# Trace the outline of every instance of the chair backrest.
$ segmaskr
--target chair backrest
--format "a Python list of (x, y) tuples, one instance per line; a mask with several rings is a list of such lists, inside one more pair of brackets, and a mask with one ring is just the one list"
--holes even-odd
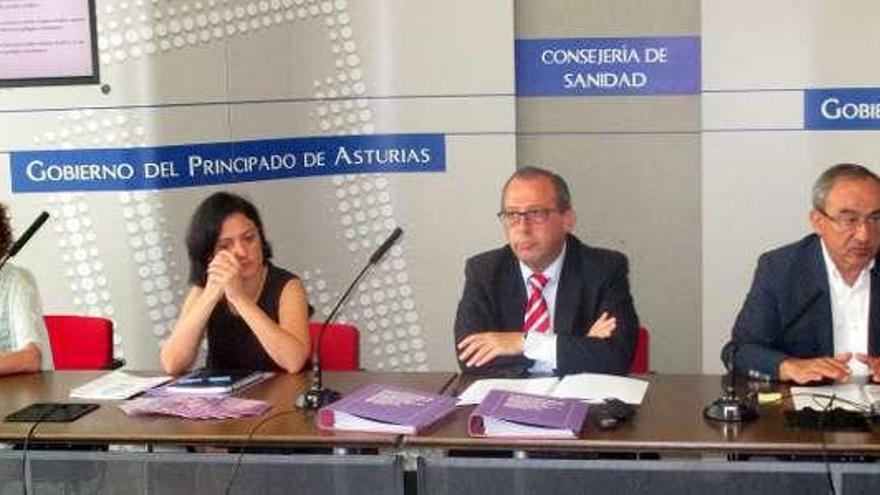
[(649, 372), (649, 354), (650, 334), (648, 328), (642, 325), (638, 330), (638, 334), (636, 348), (631, 363), (629, 372), (637, 374)]
[(113, 324), (110, 319), (99, 317), (64, 315), (45, 315), (44, 319), (48, 333), (54, 366), (58, 370), (88, 370), (107, 369), (113, 362)]
[[(335, 370), (339, 371), (358, 370), (360, 366), (360, 342), (358, 329), (353, 325), (337, 323), (329, 324), (324, 333), (320, 351), (321, 366), (325, 370)], [(322, 323), (312, 322), (309, 327), (312, 346), (317, 345), (317, 339)]]

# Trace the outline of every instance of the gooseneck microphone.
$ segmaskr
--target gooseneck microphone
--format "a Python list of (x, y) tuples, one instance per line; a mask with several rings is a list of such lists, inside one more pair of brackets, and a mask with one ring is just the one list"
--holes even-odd
[(37, 231), (39, 230), (49, 217), (49, 214), (43, 210), (27, 229), (10, 247), (0, 260), (0, 269), (4, 266), (8, 260), (17, 254)]
[(758, 418), (757, 408), (752, 404), (738, 397), (736, 390), (736, 354), (739, 349), (739, 343), (733, 338), (727, 346), (731, 346), (728, 359), (725, 363), (726, 372), (722, 379), (722, 392), (720, 397), (716, 399), (704, 408), (704, 416), (710, 420), (725, 422), (743, 422)]
[(348, 298), (350, 294), (371, 267), (378, 263), (403, 234), (403, 230), (397, 226), (389, 236), (376, 250), (370, 257), (367, 263), (357, 275), (353, 281), (337, 302), (323, 323), (318, 332), (312, 351), (312, 382), (309, 389), (296, 399), (297, 407), (309, 410), (316, 410), (339, 399), (341, 394), (333, 390), (324, 388), (322, 382), (322, 368), (320, 360), (320, 352), (323, 336), (329, 324), (333, 322), (336, 315)]
[(368, 266), (376, 264), (384, 257), (387, 252), (398, 240), (402, 236), (403, 232), (402, 228), (396, 227), (385, 241), (376, 250), (369, 259)]

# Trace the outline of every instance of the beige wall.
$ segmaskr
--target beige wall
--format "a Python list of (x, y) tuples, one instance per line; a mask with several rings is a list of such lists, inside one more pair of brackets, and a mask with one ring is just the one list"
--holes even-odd
[[(463, 261), (468, 255), (499, 243), (494, 192), (514, 167), (513, 1), (381, 0), (337, 2), (128, 2), (97, 0), (104, 93), (98, 86), (0, 89), (0, 169), (9, 170), (9, 151), (32, 149), (142, 147), (304, 136), (387, 133), (445, 133), (447, 164), (446, 173), (340, 176), (235, 184), (225, 187), (251, 197), (261, 210), (279, 264), (301, 275), (320, 319), (325, 315), (378, 244), (397, 225), (406, 231), (401, 242), (357, 290), (339, 319), (357, 324), (362, 332), (362, 366), (371, 369), (422, 370), (455, 368), (451, 327), (463, 277)], [(195, 205), (218, 187), (130, 193), (10, 194), (9, 173), (0, 173), (0, 200), (11, 205), (14, 226), (19, 233), (40, 210), (49, 210), (53, 219), (15, 261), (35, 273), (47, 313), (92, 313), (112, 317), (118, 329), (116, 352), (133, 368), (157, 368), (158, 347), (173, 325), (185, 290), (188, 265), (183, 244), (184, 231)]]
[[(230, 188), (249, 195), (262, 207), (280, 263), (303, 275), (318, 311), (326, 311), (382, 235), (398, 224), (407, 231), (402, 243), (340, 316), (363, 329), (364, 366), (375, 369), (455, 369), (451, 331), (465, 257), (504, 242), (495, 217), (501, 183), (518, 163), (550, 166), (570, 179), (579, 218), (577, 232), (586, 242), (623, 251), (630, 259), (633, 292), (640, 317), (653, 331), (652, 368), (661, 372), (720, 372), (719, 352), (747, 290), (758, 253), (806, 234), (809, 187), (818, 172), (835, 161), (857, 161), (876, 168), (880, 145), (875, 132), (804, 132), (802, 89), (818, 87), (877, 87), (880, 67), (871, 57), (880, 41), (875, 25), (880, 5), (872, 0), (741, 0), (521, 0), (453, 1), (357, 0), (301, 5), (279, 1), (279, 11), (251, 13), (249, 0), (125, 4), (98, 0), (104, 94), (98, 86), (0, 89), (0, 169), (8, 170), (12, 150), (144, 146), (351, 133), (439, 132), (447, 135), (447, 173), (317, 178), (236, 185)], [(15, 261), (35, 272), (48, 312), (109, 314), (119, 327), (117, 351), (135, 368), (156, 367), (156, 348), (172, 325), (185, 287), (186, 263), (181, 236), (194, 205), (214, 188), (174, 190), (158, 193), (10, 194), (9, 173), (0, 173), (0, 201), (10, 204), (18, 233), (44, 208), (54, 217)], [(703, 94), (694, 96), (523, 98), (514, 97), (513, 42), (515, 38), (665, 36), (701, 36)], [(217, 11), (224, 35), (200, 41), (199, 14), (210, 20)], [(226, 22), (225, 9), (243, 6), (244, 18)], [(359, 213), (368, 221), (351, 223)]]
[[(700, 368), (701, 331), (700, 208), (700, 97), (690, 96), (517, 98), (517, 163), (546, 166), (562, 174), (569, 181), (578, 218), (576, 232), (585, 242), (621, 251), (630, 259), (630, 280), (638, 314), (652, 332), (651, 369), (664, 372), (698, 372)], [(604, 0), (557, 0), (548, 2), (518, 1), (516, 22), (517, 38), (677, 36), (700, 36), (699, 1), (666, 1), (651, 2)]]

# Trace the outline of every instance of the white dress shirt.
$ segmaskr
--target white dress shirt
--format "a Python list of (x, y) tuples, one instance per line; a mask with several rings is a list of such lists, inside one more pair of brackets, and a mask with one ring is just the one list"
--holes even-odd
[[(852, 286), (847, 285), (841, 274), (831, 258), (823, 241), (822, 247), (829, 283), (833, 329), (834, 354), (839, 355), (847, 352), (868, 354), (868, 340), (871, 282), (870, 272), (874, 265), (874, 260), (862, 270)], [(868, 367), (854, 358), (847, 364), (854, 376), (868, 375)]]
[[(550, 374), (556, 369), (556, 347), (557, 341), (555, 331), (555, 307), (557, 290), (559, 283), (559, 278), (565, 255), (565, 246), (562, 252), (542, 273), (548, 280), (542, 292), (544, 298), (547, 305), (549, 320), (549, 328), (546, 333), (534, 332), (526, 332), (524, 346), (524, 356), (535, 361), (529, 371), (536, 374)], [(529, 293), (529, 278), (534, 272), (523, 263), (519, 262), (527, 296)]]

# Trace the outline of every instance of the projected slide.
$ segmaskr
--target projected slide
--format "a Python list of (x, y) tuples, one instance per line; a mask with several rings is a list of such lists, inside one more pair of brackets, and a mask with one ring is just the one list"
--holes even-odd
[(94, 50), (89, 0), (0, 0), (0, 85), (14, 85), (41, 80), (76, 79), (95, 78)]

